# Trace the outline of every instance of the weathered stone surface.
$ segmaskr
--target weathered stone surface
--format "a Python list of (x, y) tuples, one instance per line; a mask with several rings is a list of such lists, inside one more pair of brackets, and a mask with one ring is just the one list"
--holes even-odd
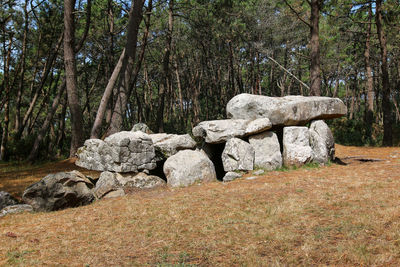
[(230, 120), (232, 119), (225, 120), (203, 121), (193, 128), (192, 132), (194, 136), (204, 138), (206, 142), (214, 144), (218, 143), (222, 143), (234, 137), (242, 137), (262, 132), (267, 130), (272, 127), (271, 122), (266, 118), (261, 118), (259, 119), (240, 119)]
[(314, 157), (313, 161), (320, 163), (326, 163), (330, 160), (333, 160), (335, 155), (334, 138), (331, 131), (329, 127), (325, 122), (321, 120), (317, 120), (312, 122), (309, 129), (310, 133), (310, 142), (314, 153)]
[(188, 150), (183, 150), (168, 158), (164, 164), (163, 171), (166, 176), (168, 185), (173, 187), (188, 186), (197, 182), (208, 182), (216, 180), (216, 174), (214, 165), (210, 159), (203, 153), (198, 151)]
[(35, 211), (53, 211), (71, 207), (75, 207), (90, 204), (94, 199), (92, 191), (93, 185), (84, 175), (77, 171), (73, 171), (69, 172), (61, 172), (54, 174), (49, 174), (38, 182), (30, 186), (24, 191), (23, 196), (24, 202), (32, 206)]
[(293, 126), (291, 127), (285, 127), (283, 130), (283, 157), (284, 165), (289, 166), (300, 166), (310, 162), (313, 160), (313, 152), (310, 146), (310, 135), (309, 131), (307, 127), (299, 127)]
[(115, 196), (121, 196), (126, 193), (122, 194), (125, 190), (134, 189), (148, 189), (163, 186), (167, 183), (164, 180), (157, 176), (152, 175), (148, 175), (144, 173), (132, 174), (123, 174), (110, 172), (106, 171), (101, 173), (98, 181), (94, 190), (94, 194), (97, 199), (105, 198), (109, 198)]
[(111, 198), (122, 197), (126, 195), (125, 191), (123, 190), (125, 189), (120, 188), (114, 191), (111, 191), (103, 196), (102, 198), (107, 199), (107, 198)]
[(140, 131), (134, 132), (122, 131), (107, 137), (104, 141), (97, 139), (92, 139), (86, 140), (83, 147), (79, 148), (77, 155), (78, 155), (78, 159), (75, 164), (78, 166), (88, 169), (100, 171), (131, 172), (137, 172), (141, 170), (151, 170), (156, 168), (155, 155), (155, 150), (150, 136)]
[(32, 206), (31, 205), (23, 204), (16, 204), (18, 205), (14, 205), (8, 206), (6, 207), (1, 210), (0, 211), (0, 217), (2, 217), (9, 214), (12, 214), (26, 212), (32, 212), (33, 210)]
[(224, 170), (228, 172), (237, 170), (242, 171), (253, 170), (254, 166), (255, 152), (253, 147), (248, 143), (240, 139), (236, 138), (232, 138), (227, 141), (224, 150), (222, 154), (222, 159)]
[(242, 174), (241, 173), (233, 172), (227, 172), (223, 178), (224, 183), (225, 182), (229, 182), (241, 177), (242, 177)]
[(83, 147), (79, 148), (77, 154), (78, 158), (75, 164), (78, 166), (88, 169), (100, 171), (109, 169), (112, 166), (111, 149), (103, 140), (97, 139), (89, 139), (85, 141), (85, 142)]
[(94, 196), (98, 199), (102, 198), (109, 193), (116, 190), (120, 189), (121, 185), (116, 177), (117, 173), (114, 173), (106, 171), (101, 173), (96, 185), (95, 189), (93, 191)]
[(320, 119), (328, 119), (340, 117), (347, 113), (347, 108), (341, 100), (337, 98), (321, 97), (288, 96), (282, 97), (272, 97), (247, 94), (240, 94), (231, 99), (227, 105), (227, 118), (238, 119), (270, 118), (272, 125), (284, 125), (288, 126), (293, 125), (304, 125), (311, 120)]
[(273, 170), (282, 167), (282, 157), (280, 149), (280, 145), (277, 136), (274, 132), (269, 131), (254, 135), (249, 137), (249, 141), (250, 145), (254, 148), (255, 152), (255, 159), (254, 164), (256, 167), (263, 168), (269, 170)]
[(133, 126), (131, 130), (133, 132), (140, 131), (147, 134), (153, 134), (153, 133), (148, 126), (144, 123), (138, 123), (134, 125)]
[(137, 173), (139, 174), (131, 175), (127, 175), (125, 174), (117, 176), (117, 178), (120, 184), (125, 188), (126, 188), (149, 189), (158, 187), (163, 186), (167, 183), (161, 178), (157, 176), (153, 175), (149, 175), (145, 173)]
[(7, 192), (3, 191), (0, 191), (0, 210), (8, 206), (14, 205), (18, 204), (18, 201)]
[(153, 142), (154, 148), (162, 154), (165, 159), (177, 153), (178, 151), (188, 149), (194, 149), (196, 146), (196, 142), (187, 134), (183, 135), (173, 134), (160, 133), (158, 134), (151, 134), (150, 136)]

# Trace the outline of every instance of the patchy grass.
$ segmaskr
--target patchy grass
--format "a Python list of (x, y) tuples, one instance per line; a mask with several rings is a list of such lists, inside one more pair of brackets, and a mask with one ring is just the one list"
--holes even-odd
[[(155, 190), (143, 192), (121, 198), (102, 200), (89, 206), (48, 213), (18, 214), (0, 218), (0, 264), (7, 265), (34, 266), (50, 265), (73, 266), (250, 266), (332, 265), (347, 266), (361, 265), (400, 266), (400, 200), (399, 196), (400, 180), (400, 148), (363, 148), (337, 146), (337, 155), (349, 165), (343, 166), (334, 164), (317, 168), (269, 172), (252, 180), (239, 179), (229, 183), (211, 183), (184, 188)], [(353, 157), (377, 158), (383, 161), (369, 162), (360, 162)], [(28, 179), (37, 180), (43, 176), (30, 174)]]

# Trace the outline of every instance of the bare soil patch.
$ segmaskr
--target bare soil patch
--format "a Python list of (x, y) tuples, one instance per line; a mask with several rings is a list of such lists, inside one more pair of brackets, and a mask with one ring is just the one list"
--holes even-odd
[[(48, 265), (75, 266), (169, 266), (173, 265), (182, 266), (242, 266), (327, 265), (351, 266), (358, 265), (400, 266), (400, 148), (381, 148), (347, 147), (337, 145), (337, 155), (346, 165), (335, 164), (318, 168), (303, 168), (298, 170), (269, 172), (252, 180), (241, 179), (225, 184), (219, 182), (174, 189), (163, 189), (138, 193), (121, 198), (99, 201), (89, 206), (48, 213), (17, 214), (0, 218), (0, 264), (7, 265), (38, 266)], [(0, 189), (19, 194), (25, 186), (52, 172), (78, 168), (69, 163), (60, 163), (42, 166), (38, 169), (14, 170), (0, 173)], [(8, 182), (7, 175), (13, 178)], [(370, 161), (358, 159), (375, 159)]]

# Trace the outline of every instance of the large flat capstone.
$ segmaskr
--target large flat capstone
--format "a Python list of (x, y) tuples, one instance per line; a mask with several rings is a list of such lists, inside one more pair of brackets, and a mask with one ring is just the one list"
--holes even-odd
[(242, 137), (259, 133), (267, 130), (271, 128), (272, 124), (268, 118), (260, 118), (258, 119), (232, 119), (222, 120), (204, 121), (198, 124), (192, 131), (194, 136), (199, 137), (203, 137), (206, 143), (210, 143), (214, 144), (226, 142), (228, 140), (235, 137)]
[(329, 119), (341, 117), (347, 113), (347, 109), (343, 102), (337, 98), (310, 96), (311, 97), (297, 96), (272, 97), (248, 94), (239, 94), (231, 99), (227, 105), (227, 117), (234, 119), (244, 119), (267, 118), (271, 121), (272, 125), (283, 125), (287, 126), (304, 125), (311, 120), (320, 119)]
[(134, 132), (122, 131), (109, 136), (103, 141), (99, 139), (90, 139), (85, 141), (84, 146), (78, 149), (76, 165), (87, 169), (101, 171), (128, 172), (137, 172), (141, 170), (151, 170), (156, 168), (155, 155), (155, 151), (152, 140), (149, 135), (140, 131)]

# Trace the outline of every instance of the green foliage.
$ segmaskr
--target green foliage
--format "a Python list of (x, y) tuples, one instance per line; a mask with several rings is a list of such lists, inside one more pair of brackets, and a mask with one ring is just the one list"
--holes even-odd
[[(334, 135), (336, 143), (344, 145), (353, 145), (357, 146), (372, 145), (380, 145), (382, 141), (383, 135), (382, 131), (380, 130), (369, 129), (363, 120), (357, 119), (339, 118), (341, 119), (336, 119), (330, 122), (330, 126)], [(375, 124), (372, 126), (377, 127), (377, 125)]]

